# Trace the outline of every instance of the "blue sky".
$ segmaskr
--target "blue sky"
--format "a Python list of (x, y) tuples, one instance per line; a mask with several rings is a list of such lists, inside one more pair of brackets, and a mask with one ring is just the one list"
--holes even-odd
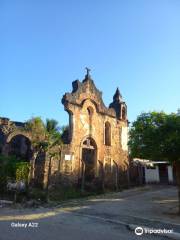
[(168, 113), (176, 112), (180, 104), (180, 0), (75, 0), (34, 0), (28, 1), (8, 0), (0, 0), (0, 116), (7, 117), (13, 120), (24, 121), (34, 116), (40, 116), (44, 119), (49, 118), (56, 118), (61, 126), (68, 122), (68, 116), (61, 103), (62, 94), (71, 90), (71, 82), (76, 79), (83, 80), (85, 73), (84, 67), (88, 66), (92, 69), (91, 73), (96, 85), (103, 93), (103, 98), (106, 105), (110, 103), (117, 86), (118, 86), (128, 106), (128, 117), (131, 122), (143, 111), (156, 110), (163, 110)]

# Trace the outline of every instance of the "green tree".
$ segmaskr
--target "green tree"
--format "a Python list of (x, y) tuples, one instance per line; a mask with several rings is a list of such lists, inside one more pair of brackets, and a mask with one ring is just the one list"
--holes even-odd
[(46, 123), (45, 126), (48, 133), (55, 133), (56, 131), (56, 133), (60, 131), (60, 127), (58, 126), (58, 122), (56, 120), (52, 119), (46, 119)]
[(162, 138), (164, 135), (164, 141), (162, 141), (162, 150), (163, 152), (164, 160), (169, 161), (175, 166), (176, 172), (176, 177), (178, 189), (179, 207), (179, 216), (180, 214), (180, 115), (176, 114), (171, 114), (167, 116), (166, 121), (164, 125), (161, 129), (162, 134)]
[(30, 119), (27, 123), (25, 128), (29, 133), (30, 134), (33, 148), (33, 153), (34, 151), (33, 158), (31, 168), (32, 169), (30, 178), (33, 178), (34, 176), (35, 160), (39, 152), (41, 151), (45, 152), (46, 158), (50, 159), (49, 160), (47, 176), (46, 190), (47, 196), (47, 200), (48, 198), (48, 194), (49, 184), (51, 172), (51, 166), (52, 158), (57, 156), (59, 153), (59, 149), (62, 143), (61, 136), (61, 134), (59, 130), (58, 123), (56, 120), (52, 119), (47, 119), (45, 125), (41, 118), (37, 117), (34, 118)]
[(131, 157), (135, 157), (149, 159), (155, 161), (161, 159), (169, 162), (176, 167), (176, 171), (177, 183), (178, 187), (179, 205), (179, 215), (180, 213), (180, 114), (166, 114), (163, 112), (150, 112), (148, 113), (143, 113), (137, 117), (137, 120), (133, 122), (132, 126), (129, 133), (129, 143), (130, 153)]
[(150, 112), (148, 113), (142, 113), (139, 117), (138, 115), (137, 120), (133, 122), (132, 126), (129, 132), (129, 142), (130, 152), (132, 157), (146, 158), (149, 159), (156, 160), (162, 157), (162, 147), (161, 143), (162, 138), (162, 134), (160, 130), (162, 126), (164, 126), (166, 119), (167, 115), (163, 112), (157, 113), (159, 112)]
[(58, 127), (58, 123), (56, 120), (52, 119), (47, 119), (46, 122), (45, 126), (46, 130), (46, 143), (44, 147), (45, 152), (47, 152), (49, 156), (49, 160), (47, 176), (46, 191), (46, 200), (49, 201), (49, 188), (52, 163), (53, 156), (54, 157), (60, 156), (59, 155), (59, 149), (57, 148), (60, 148), (62, 144), (62, 137), (60, 131), (59, 132), (60, 128)]
[(45, 144), (46, 134), (46, 127), (44, 123), (40, 117), (34, 117), (32, 118), (26, 122), (25, 127), (25, 131), (27, 131), (31, 139), (32, 148), (33, 152), (33, 156), (31, 160), (31, 165), (29, 177), (29, 181), (33, 179), (34, 177), (35, 160), (36, 160), (38, 154), (43, 148)]

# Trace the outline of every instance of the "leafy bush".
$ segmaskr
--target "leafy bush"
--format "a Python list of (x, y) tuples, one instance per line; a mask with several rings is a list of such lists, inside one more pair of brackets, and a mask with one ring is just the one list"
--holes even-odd
[(29, 194), (29, 198), (32, 199), (41, 200), (39, 201), (45, 202), (46, 200), (46, 192), (44, 190), (36, 188), (34, 188), (30, 190)]
[(28, 178), (29, 168), (29, 163), (25, 161), (14, 156), (8, 156), (0, 155), (0, 191), (2, 191), (2, 192), (6, 190), (7, 181), (9, 180), (14, 181), (18, 181), (22, 180), (26, 182), (27, 182)]
[(16, 181), (23, 181), (27, 182), (28, 180), (29, 168), (30, 166), (28, 162), (19, 162), (21, 163), (16, 163), (16, 168), (15, 166), (16, 172)]

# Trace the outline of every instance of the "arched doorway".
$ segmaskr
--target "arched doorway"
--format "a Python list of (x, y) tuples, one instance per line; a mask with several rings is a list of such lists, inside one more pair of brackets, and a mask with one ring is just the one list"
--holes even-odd
[(8, 144), (8, 155), (13, 155), (17, 157), (18, 159), (26, 161), (30, 161), (31, 157), (32, 159), (32, 154), (31, 143), (29, 139), (26, 136), (19, 134), (12, 137)]
[(88, 137), (83, 141), (82, 146), (82, 179), (85, 185), (92, 182), (95, 177), (96, 166), (97, 150), (97, 146), (95, 142), (91, 137)]

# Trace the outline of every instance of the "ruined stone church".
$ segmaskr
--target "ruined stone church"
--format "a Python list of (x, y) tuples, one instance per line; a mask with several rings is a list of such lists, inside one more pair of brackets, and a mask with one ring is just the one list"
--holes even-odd
[[(52, 183), (57, 182), (57, 176), (61, 175), (61, 181), (69, 182), (76, 185), (79, 184), (84, 187), (94, 185), (103, 184), (103, 186), (111, 188), (116, 188), (127, 182), (128, 154), (127, 139), (128, 131), (127, 108), (126, 104), (123, 100), (118, 87), (114, 95), (112, 103), (107, 108), (103, 102), (102, 93), (96, 87), (89, 73), (89, 69), (87, 69), (87, 74), (82, 82), (78, 80), (72, 82), (72, 91), (63, 95), (62, 99), (62, 103), (69, 116), (69, 126), (63, 137), (64, 143), (60, 149), (58, 158), (53, 159), (51, 169)], [(13, 148), (16, 153), (22, 151), (29, 159), (31, 162), (30, 145), (30, 140), (23, 132), (12, 133), (11, 131), (4, 133), (2, 131), (4, 124), (8, 124), (8, 119), (3, 124), (3, 118), (1, 118), (0, 129), (1, 141), (1, 153), (13, 154)], [(46, 184), (47, 178), (47, 172), (48, 160), (43, 163), (37, 159), (34, 164), (34, 178), (41, 180), (43, 184)], [(19, 129), (23, 129), (23, 124), (19, 124)], [(19, 147), (19, 151), (13, 146)]]

